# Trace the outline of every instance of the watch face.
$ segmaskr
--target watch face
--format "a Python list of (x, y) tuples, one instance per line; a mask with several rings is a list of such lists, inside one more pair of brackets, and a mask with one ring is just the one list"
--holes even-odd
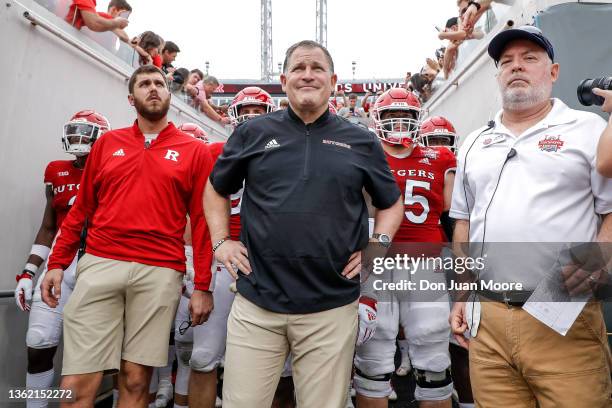
[(379, 243), (385, 247), (389, 247), (391, 244), (391, 240), (389, 236), (385, 234), (380, 234), (378, 238), (379, 242)]

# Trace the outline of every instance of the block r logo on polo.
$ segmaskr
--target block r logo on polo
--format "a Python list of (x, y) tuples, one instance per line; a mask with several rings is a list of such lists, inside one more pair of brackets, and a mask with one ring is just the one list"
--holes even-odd
[(179, 154), (177, 151), (171, 150), (167, 150), (167, 152), (164, 158), (168, 160), (172, 160), (173, 161), (178, 162), (177, 157), (178, 159)]

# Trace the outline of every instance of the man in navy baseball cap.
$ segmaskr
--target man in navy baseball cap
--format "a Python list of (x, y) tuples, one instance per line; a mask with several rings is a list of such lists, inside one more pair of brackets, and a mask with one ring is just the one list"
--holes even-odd
[(549, 57), (554, 63), (554, 50), (550, 41), (545, 37), (540, 29), (536, 27), (528, 25), (525, 25), (520, 27), (504, 30), (497, 34), (490, 42), (488, 48), (488, 53), (495, 62), (497, 64), (505, 48), (510, 42), (521, 39), (527, 40), (536, 44), (545, 50)]

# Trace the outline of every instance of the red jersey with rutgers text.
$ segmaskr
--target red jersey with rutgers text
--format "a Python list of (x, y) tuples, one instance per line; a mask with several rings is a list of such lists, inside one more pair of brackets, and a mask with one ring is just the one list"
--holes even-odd
[(394, 242), (445, 242), (444, 236), (440, 224), (440, 218), (444, 205), (444, 183), (447, 172), (456, 169), (456, 160), (454, 155), (448, 148), (438, 149), (416, 146), (410, 156), (403, 158), (395, 157), (385, 153), (391, 170), (395, 177), (404, 197), (404, 209), (405, 213), (403, 221), (394, 238)]
[[(230, 238), (233, 240), (239, 240), (240, 238), (241, 223), (240, 210), (243, 189), (240, 189), (237, 193), (230, 196), (231, 207), (230, 226)], [(209, 149), (213, 160), (215, 162), (222, 152), (225, 144), (223, 141), (218, 143), (213, 143), (209, 145)]]
[(87, 219), (88, 225), (86, 252), (100, 257), (174, 269), (181, 272), (185, 271), (184, 235), (187, 214), (191, 224), (196, 290), (208, 290), (211, 279), (212, 248), (203, 210), (203, 192), (212, 167), (212, 159), (204, 143), (177, 130), (170, 122), (149, 145), (145, 145), (145, 138), (136, 122), (132, 127), (108, 131), (93, 145), (85, 167), (76, 201), (63, 223), (57, 237), (54, 249), (48, 261), (49, 270), (56, 268), (65, 269), (72, 261), (79, 245), (81, 229)]
[(52, 207), (55, 213), (56, 219), (56, 228), (58, 231), (62, 223), (68, 213), (76, 198), (83, 170), (74, 166), (74, 161), (70, 160), (62, 160), (60, 161), (52, 161), (47, 165), (44, 176), (44, 183), (52, 188), (53, 192)]

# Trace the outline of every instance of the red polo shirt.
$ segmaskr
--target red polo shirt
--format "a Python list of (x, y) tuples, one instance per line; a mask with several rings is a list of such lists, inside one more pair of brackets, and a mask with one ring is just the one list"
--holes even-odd
[(149, 146), (145, 146), (144, 136), (135, 121), (134, 126), (108, 132), (95, 143), (88, 158), (75, 204), (69, 213), (57, 235), (56, 242), (48, 263), (48, 269), (68, 268), (78, 248), (81, 230), (86, 218), (88, 225), (86, 252), (106, 258), (171, 268), (181, 272), (185, 272), (184, 237), (186, 215), (190, 215), (194, 253), (195, 289), (208, 290), (211, 279), (212, 252), (210, 238), (203, 212), (203, 191), (212, 167), (212, 160), (205, 143), (179, 131), (171, 122)]

